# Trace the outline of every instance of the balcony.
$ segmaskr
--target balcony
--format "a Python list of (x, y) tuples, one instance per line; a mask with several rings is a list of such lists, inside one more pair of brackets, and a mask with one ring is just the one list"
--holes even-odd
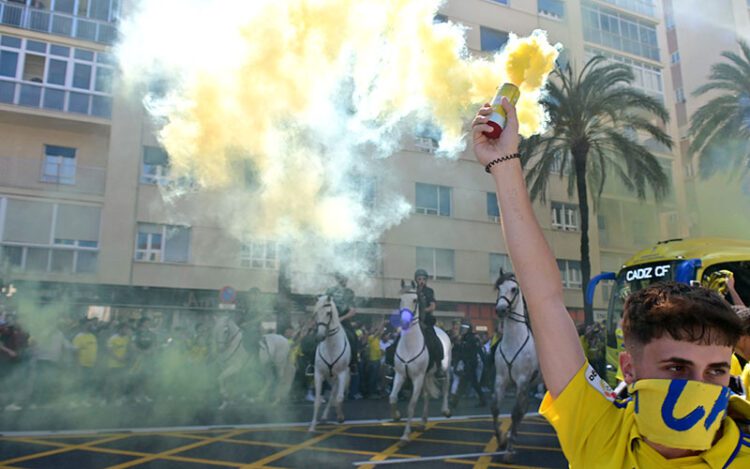
[(46, 191), (50, 191), (90, 195), (104, 195), (106, 172), (104, 167), (76, 165), (72, 170), (61, 171), (56, 175), (50, 172), (49, 167), (44, 168), (44, 161), (40, 159), (9, 157), (0, 157), (0, 186)]
[(64, 87), (40, 84), (31, 82), (0, 78), (0, 103), (10, 104), (48, 110), (80, 114), (98, 118), (110, 119), (111, 115), (112, 98), (108, 95), (82, 91), (75, 91)]
[(56, 35), (62, 36), (109, 45), (113, 44), (117, 38), (117, 30), (114, 24), (105, 21), (82, 17), (74, 15), (35, 8), (5, 0), (0, 0), (0, 24)]

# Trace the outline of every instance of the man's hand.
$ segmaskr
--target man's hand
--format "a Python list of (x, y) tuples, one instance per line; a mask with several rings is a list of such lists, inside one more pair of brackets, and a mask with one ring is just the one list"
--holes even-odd
[(500, 157), (518, 152), (520, 141), (520, 137), (518, 133), (519, 124), (514, 106), (510, 104), (506, 98), (502, 98), (502, 105), (507, 115), (506, 124), (501, 135), (498, 139), (490, 139), (482, 132), (491, 132), (493, 129), (487, 123), (493, 110), (490, 104), (486, 104), (480, 109), (472, 122), (472, 129), (474, 152), (477, 159), (484, 167), (493, 160)]

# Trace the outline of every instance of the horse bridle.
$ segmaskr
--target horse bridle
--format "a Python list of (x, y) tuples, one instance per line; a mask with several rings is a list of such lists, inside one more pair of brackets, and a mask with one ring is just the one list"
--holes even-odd
[[(404, 365), (405, 372), (407, 379), (411, 379), (409, 375), (408, 365), (412, 363), (424, 353), (426, 349), (427, 344), (427, 340), (423, 336), (423, 346), (419, 353), (410, 359), (406, 360), (398, 354), (397, 349), (394, 353), (395, 357)], [(420, 308), (419, 303), (419, 299), (418, 294), (415, 302), (415, 306), (413, 311), (414, 316), (410, 322), (410, 327), (419, 322), (420, 317), (419, 310)], [(401, 308), (400, 311), (402, 311), (409, 308)]]
[[(512, 366), (515, 361), (528, 343), (532, 335), (527, 309), (524, 302), (524, 314), (520, 315), (514, 311), (514, 304), (520, 293), (520, 286), (514, 277), (510, 277), (505, 281), (510, 280), (516, 284), (516, 289), (511, 301), (504, 295), (499, 295), (497, 300), (504, 299), (508, 304), (508, 308), (510, 312), (503, 317), (511, 321), (524, 324), (526, 327), (527, 334), (525, 340), (509, 361), (502, 349), (501, 343), (498, 343), (497, 348), (508, 369), (508, 375), (512, 381)], [(498, 294), (500, 291), (498, 288)]]
[[(326, 327), (326, 334), (323, 340), (336, 334), (340, 330), (341, 326), (331, 329), (330, 327), (333, 317), (333, 312), (332, 303), (329, 299), (323, 306), (328, 308), (327, 312), (328, 320), (327, 322), (316, 322), (316, 328), (321, 325)], [(329, 370), (329, 377), (333, 377), (332, 369), (343, 356), (347, 348), (349, 340), (345, 336), (343, 349), (336, 359), (329, 363), (322, 354), (320, 346), (318, 349), (318, 355)]]
[(333, 310), (331, 301), (330, 300), (323, 305), (323, 306), (327, 308), (327, 312), (328, 322), (316, 322), (316, 328), (319, 326), (325, 326), (326, 332), (324, 339), (332, 336), (336, 334), (339, 330), (340, 326), (333, 329), (330, 328), (333, 317)]
[(501, 300), (507, 301), (509, 313), (501, 318), (502, 319), (506, 317), (510, 320), (516, 322), (525, 324), (529, 327), (529, 320), (526, 308), (524, 308), (524, 313), (522, 316), (514, 311), (514, 305), (520, 293), (520, 287), (516, 279), (512, 277), (507, 279), (512, 281), (516, 284), (516, 288), (512, 298), (508, 298), (508, 297), (504, 295), (500, 295), (500, 291), (498, 288), (498, 297), (496, 303), (497, 303)]

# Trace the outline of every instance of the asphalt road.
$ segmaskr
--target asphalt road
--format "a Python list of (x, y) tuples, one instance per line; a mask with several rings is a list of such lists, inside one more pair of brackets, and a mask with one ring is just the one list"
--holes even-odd
[[(531, 414), (523, 423), (512, 462), (507, 464), (502, 454), (484, 454), (498, 451), (487, 409), (475, 407), (473, 401), (460, 405), (451, 419), (432, 418), (425, 429), (417, 420), (410, 442), (400, 442), (404, 424), (383, 420), (389, 413), (385, 399), (350, 401), (345, 402), (347, 421), (342, 424), (323, 424), (312, 435), (306, 431), (312, 411), (310, 403), (292, 403), (272, 408), (261, 403), (240, 405), (219, 412), (213, 405), (175, 401), (157, 405), (67, 409), (41, 409), (0, 413), (0, 468), (160, 468), (267, 467), (401, 467), (408, 469), (420, 467), (567, 467), (553, 430), (541, 417)], [(508, 413), (513, 403), (509, 399), (501, 410)], [(437, 416), (440, 406), (433, 401), (432, 414)], [(502, 425), (507, 428), (509, 421), (504, 419)]]

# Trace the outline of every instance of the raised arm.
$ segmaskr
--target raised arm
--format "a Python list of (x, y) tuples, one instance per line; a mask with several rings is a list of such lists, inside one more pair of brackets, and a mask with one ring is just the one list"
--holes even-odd
[[(541, 368), (547, 388), (554, 398), (559, 395), (583, 365), (585, 359), (574, 324), (565, 307), (560, 273), (554, 256), (546, 241), (535, 217), (525, 184), (521, 164), (517, 157), (493, 164), (490, 171), (496, 186), (505, 241), (528, 306)], [(503, 106), (508, 116), (506, 127), (498, 140), (490, 140), (482, 133), (493, 129), (486, 124), (493, 109), (487, 103), (480, 109), (472, 124), (473, 146), (477, 160), (484, 166), (497, 159), (518, 152), (520, 140), (515, 108), (503, 98)]]

